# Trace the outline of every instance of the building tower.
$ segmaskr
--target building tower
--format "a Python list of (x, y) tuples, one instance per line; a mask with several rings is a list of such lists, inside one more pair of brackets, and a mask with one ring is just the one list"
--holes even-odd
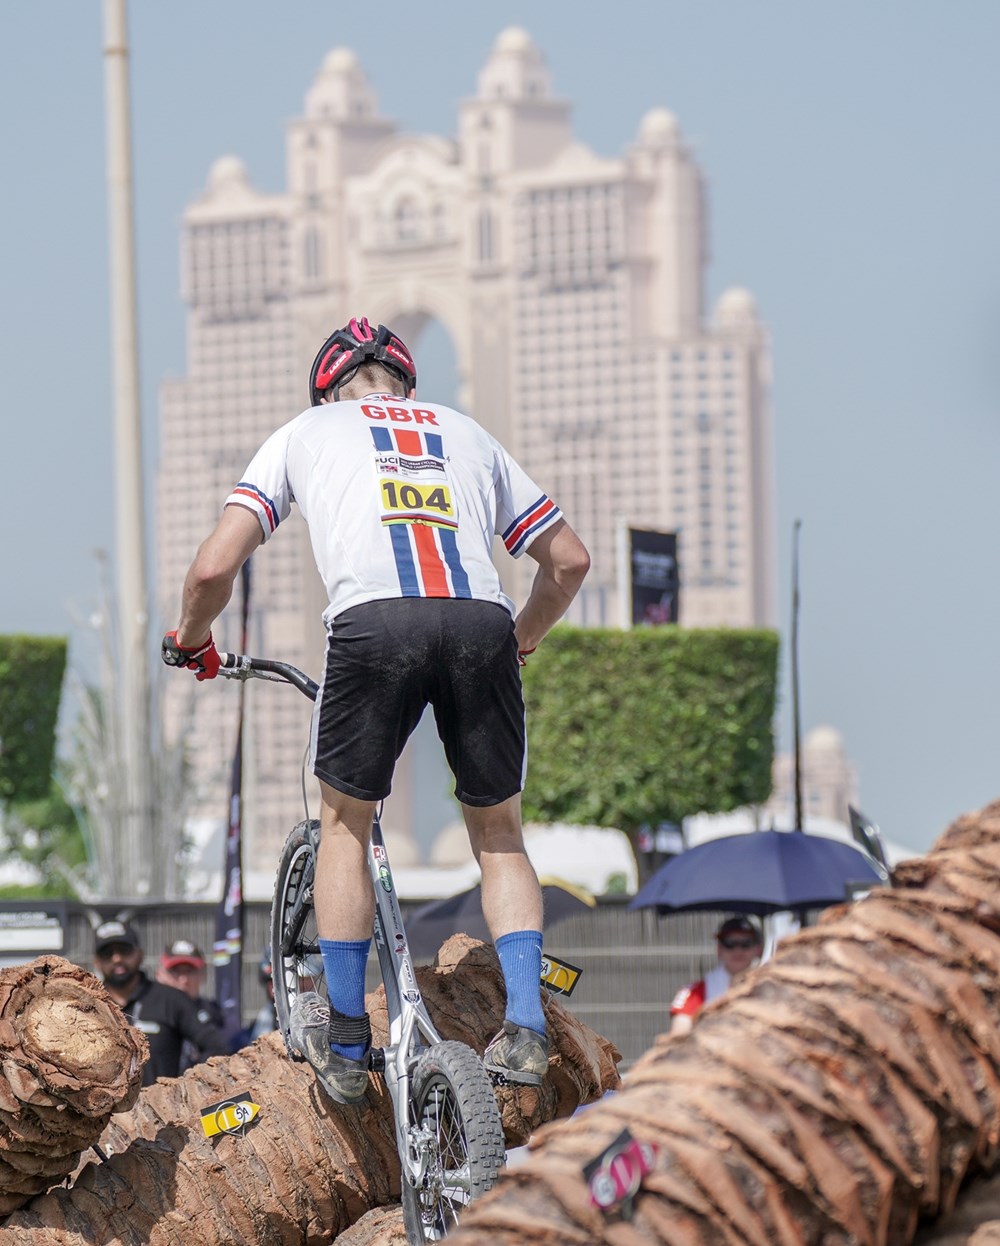
[[(165, 619), (174, 619), (183, 572), (259, 441), (303, 407), (308, 365), (331, 328), (360, 313), (393, 326), (419, 357), (421, 329), (437, 319), (452, 337), (459, 376), (459, 404), (508, 445), (539, 484), (555, 497), (592, 551), (593, 569), (571, 615), (576, 623), (611, 626), (616, 619), (615, 523), (678, 531), (683, 626), (769, 626), (774, 620), (774, 537), (769, 344), (751, 294), (730, 288), (706, 316), (707, 215), (702, 174), (672, 114), (659, 107), (646, 114), (623, 156), (601, 158), (573, 136), (569, 103), (554, 96), (544, 58), (526, 32), (514, 27), (500, 33), (478, 77), (476, 93), (459, 104), (457, 139), (403, 133), (379, 115), (376, 97), (352, 51), (330, 51), (287, 135), (287, 190), (271, 196), (252, 189), (241, 161), (225, 156), (213, 165), (204, 195), (187, 209), (183, 226), (183, 293), (188, 306), (188, 375), (162, 386), (158, 578)], [(309, 708), (293, 690), (255, 689), (251, 699), (248, 810), (249, 859), (267, 870), (301, 804), (298, 778)], [(255, 570), (255, 648), (313, 671), (321, 667), (323, 593), (298, 519), (283, 527)], [(168, 719), (175, 731), (194, 702), (196, 782), (205, 814), (224, 812), (236, 690), (195, 693), (175, 680), (168, 684)], [(531, 570), (500, 555), (497, 563), (514, 598), (523, 597)], [(235, 624), (222, 620), (220, 646), (235, 645)]]

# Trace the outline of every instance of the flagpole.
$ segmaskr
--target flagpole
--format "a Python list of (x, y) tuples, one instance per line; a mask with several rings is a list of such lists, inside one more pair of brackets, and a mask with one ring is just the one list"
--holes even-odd
[(799, 533), (802, 520), (796, 519), (793, 529), (793, 574), (791, 640), (791, 652), (790, 656), (793, 710), (793, 725), (795, 829), (804, 832), (801, 768), (801, 739), (799, 682), (798, 669), (798, 626), (799, 604)]
[[(244, 921), (242, 831), (242, 789), (245, 682), (240, 681), (239, 689), (238, 727), (232, 771), (228, 825), (225, 848), (222, 895), (216, 917), (214, 953), (216, 999), (224, 1017), (223, 1028), (228, 1038), (232, 1040), (242, 1028), (242, 959)], [(246, 561), (241, 572), (241, 632), (240, 653), (247, 653), (250, 604), (250, 560)]]
[(123, 798), (116, 832), (115, 860), (120, 895), (131, 900), (143, 895), (163, 898), (164, 864), (156, 852), (149, 853), (145, 847), (156, 842), (151, 774), (148, 626), (141, 409), (138, 361), (132, 156), (126, 0), (104, 0), (104, 56), (106, 113), (109, 263), (114, 411), (117, 625), (120, 680), (117, 706)]

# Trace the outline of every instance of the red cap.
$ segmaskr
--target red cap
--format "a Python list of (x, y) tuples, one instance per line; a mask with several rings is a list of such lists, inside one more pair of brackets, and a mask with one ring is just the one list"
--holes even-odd
[(191, 965), (197, 968), (204, 968), (206, 963), (203, 955), (199, 948), (189, 940), (180, 939), (173, 942), (166, 947), (161, 957), (161, 964), (168, 970), (183, 965)]

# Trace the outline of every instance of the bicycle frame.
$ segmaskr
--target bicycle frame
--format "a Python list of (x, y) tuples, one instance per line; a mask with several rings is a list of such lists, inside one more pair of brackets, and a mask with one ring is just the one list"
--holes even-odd
[[(389, 1026), (388, 1044), (383, 1048), (371, 1050), (371, 1068), (383, 1076), (392, 1102), (399, 1155), (403, 1169), (403, 1179), (416, 1187), (423, 1179), (427, 1161), (423, 1148), (410, 1146), (409, 1091), (411, 1068), (421, 1049), (421, 1037), (429, 1046), (441, 1041), (422, 1000), (410, 953), (379, 817), (376, 810), (367, 853), (367, 863), (375, 900), (374, 938), (385, 992)], [(293, 684), (314, 702), (318, 693), (318, 685), (290, 664), (254, 659), (244, 655), (220, 654), (222, 676), (243, 680), (255, 678)], [(289, 929), (290, 939), (298, 936), (294, 922)], [(318, 846), (312, 842), (313, 862)], [(312, 895), (301, 897), (308, 904)]]
[(380, 823), (377, 815), (373, 823), (367, 858), (376, 904), (374, 936), (385, 992), (390, 1028), (388, 1045), (382, 1050), (379, 1064), (392, 1101), (401, 1159), (413, 1184), (419, 1184), (424, 1174), (425, 1159), (408, 1145), (410, 1124), (408, 1107), (410, 1069), (420, 1049), (420, 1035), (431, 1045), (441, 1041), (424, 1005), (412, 963)]

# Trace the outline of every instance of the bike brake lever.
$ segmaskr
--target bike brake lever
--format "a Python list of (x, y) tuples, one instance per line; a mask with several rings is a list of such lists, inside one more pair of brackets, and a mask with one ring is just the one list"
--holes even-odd
[(219, 675), (229, 679), (248, 680), (252, 674), (249, 655), (242, 655), (226, 653), (219, 653), (220, 663)]

